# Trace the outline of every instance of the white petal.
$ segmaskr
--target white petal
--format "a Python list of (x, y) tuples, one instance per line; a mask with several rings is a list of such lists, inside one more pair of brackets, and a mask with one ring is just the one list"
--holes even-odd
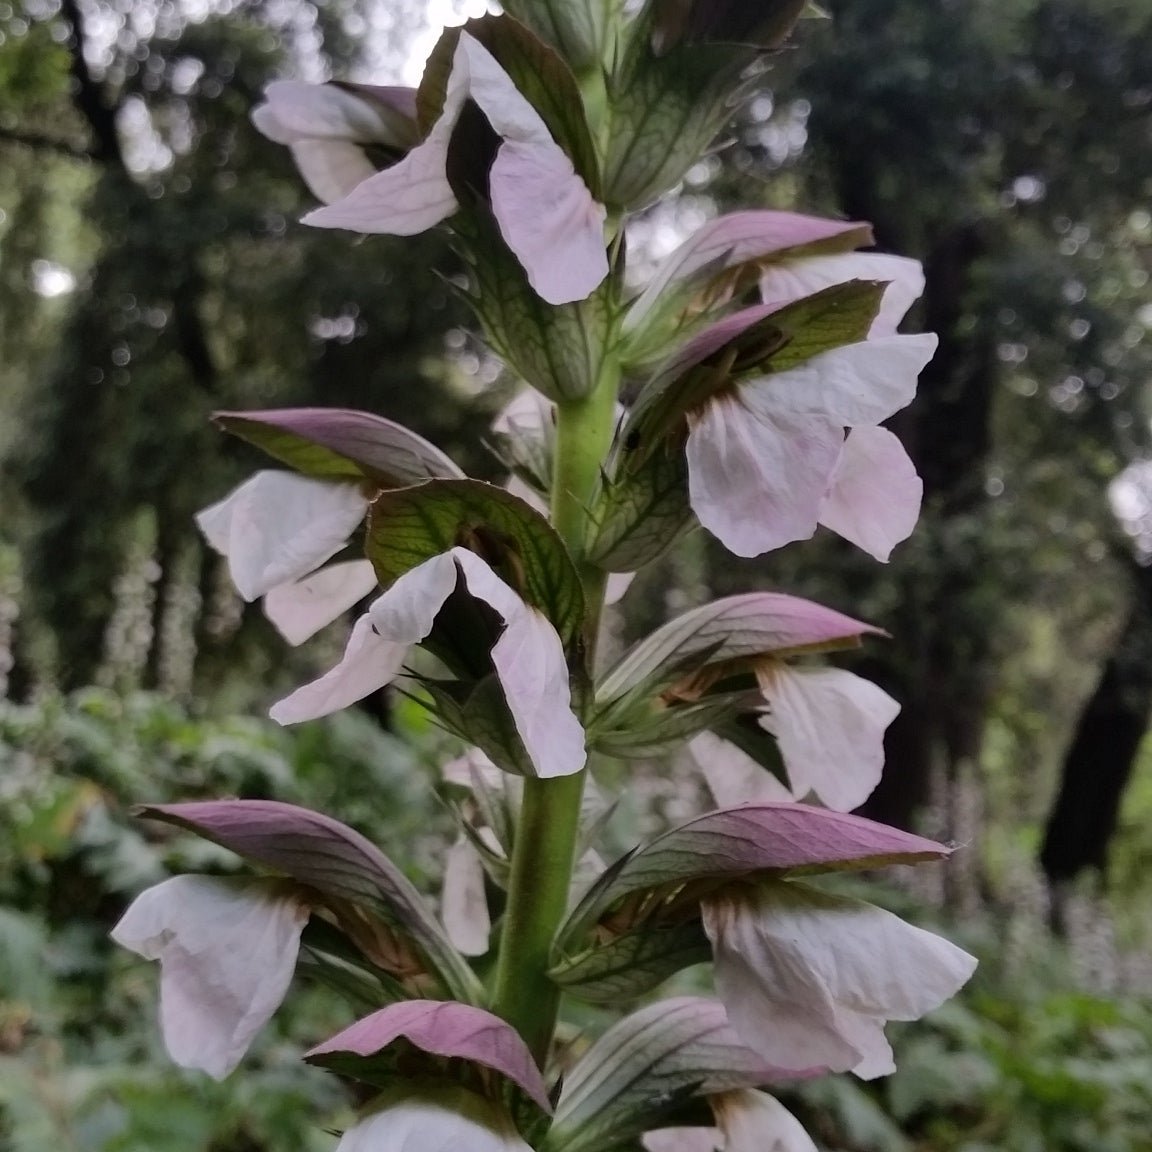
[(474, 788), (474, 775), (478, 775), (485, 786), (491, 789), (500, 789), (508, 778), (481, 749), (471, 747), (463, 755), (445, 763), (441, 769), (442, 777), (446, 782), (469, 788)]
[(484, 113), (494, 130), (506, 140), (528, 143), (552, 143), (552, 138), (542, 117), (518, 89), (512, 79), (487, 49), (468, 33), (461, 33), (454, 59), (454, 68), (465, 71), (468, 78), (468, 93)]
[(447, 853), (441, 893), (441, 919), (452, 943), (466, 956), (482, 956), (488, 951), (491, 925), (485, 890), (485, 876), (482, 860), (476, 847), (466, 835), (460, 834)]
[(754, 1090), (740, 1090), (717, 1095), (710, 1099), (718, 1126), (724, 1137), (723, 1152), (818, 1152), (816, 1145), (800, 1123), (779, 1101), (766, 1093)]
[(847, 437), (828, 492), (820, 509), (820, 523), (883, 562), (887, 562), (893, 548), (911, 534), (918, 520), (924, 486), (898, 438), (886, 429), (875, 427), (856, 427)]
[(734, 744), (706, 730), (693, 737), (688, 745), (692, 758), (701, 769), (717, 807), (726, 808), (753, 801), (786, 801), (794, 799), (793, 793), (763, 767)]
[(299, 172), (312, 194), (324, 204), (330, 204), (347, 196), (359, 185), (376, 174), (377, 170), (360, 145), (347, 141), (310, 139), (291, 144), (290, 150)]
[(704, 904), (704, 925), (715, 950), (717, 987), (732, 1023), (743, 1039), (770, 1063), (782, 1068), (825, 1067), (832, 1071), (852, 1070), (870, 1077), (892, 1071), (890, 1051), (882, 1034), (885, 1020), (915, 1020), (956, 993), (974, 971), (976, 960), (947, 941), (913, 926), (873, 904), (829, 895), (799, 883), (778, 881), (721, 893)]
[(909, 404), (914, 399), (919, 374), (935, 352), (938, 338), (933, 334), (891, 336), (848, 345), (825, 352), (799, 366), (764, 378), (756, 393), (771, 410), (827, 417), (849, 427), (878, 424)]
[(283, 1000), (295, 969), (300, 935), (310, 912), (293, 888), (281, 881), (223, 879), (200, 876), (178, 876), (147, 890), (134, 901), (110, 935), (117, 943), (161, 964), (160, 1019), (166, 1047), (177, 1065), (203, 1070), (218, 1080), (228, 1075), (240, 1061), (257, 1031), (264, 1026)]
[(517, 437), (530, 437), (534, 439), (550, 438), (554, 435), (555, 421), (555, 404), (533, 388), (525, 388), (515, 394), (494, 419), (491, 426), (494, 432)]
[(455, 587), (458, 572), (450, 553), (434, 557), (401, 576), (356, 622), (340, 663), (320, 678), (300, 688), (270, 709), (271, 718), (281, 724), (293, 724), (330, 714), (348, 706), (390, 683), (400, 670), (410, 648), (430, 633), (438, 612)]
[(365, 561), (349, 561), (327, 567), (302, 580), (272, 589), (264, 596), (263, 607), (265, 614), (289, 644), (300, 645), (378, 587), (372, 563)]
[(224, 500), (198, 513), (195, 519), (211, 546), (226, 556), (233, 581), (244, 600), (252, 601), (277, 586), (307, 576), (344, 546), (367, 509), (367, 502), (357, 484), (317, 481), (293, 473), (269, 470), (258, 472)]
[(875, 684), (843, 669), (819, 667), (796, 667), (774, 662), (761, 665), (756, 675), (771, 711), (761, 719), (762, 726), (776, 737), (794, 794), (799, 797), (812, 790), (828, 808), (847, 812), (860, 806), (879, 782), (884, 762), (883, 732), (900, 711), (900, 705)]
[(627, 572), (625, 573), (609, 573), (605, 585), (605, 593), (604, 602), (607, 607), (619, 602), (626, 593), (636, 576), (636, 572)]
[(832, 286), (853, 280), (888, 281), (880, 307), (869, 334), (872, 338), (895, 335), (899, 324), (913, 304), (923, 293), (925, 282), (921, 262), (904, 257), (872, 253), (841, 253), (800, 259), (769, 265), (761, 279), (761, 293), (766, 303), (783, 303), (798, 300)]
[(454, 214), (458, 205), (446, 175), (446, 159), (451, 136), (468, 95), (468, 69), (457, 66), (462, 56), (458, 47), (452, 72), (449, 77), (443, 110), (426, 138), (396, 164), (362, 182), (349, 194), (335, 203), (307, 214), (301, 222), (312, 226), (339, 228), (366, 233), (413, 235), (424, 231)]
[(401, 145), (407, 141), (398, 137), (398, 120), (406, 120), (394, 105), (383, 99), (367, 99), (338, 84), (313, 84), (299, 81), (283, 80), (270, 83), (265, 92), (265, 101), (253, 110), (251, 117), (259, 131), (273, 141), (287, 145), (310, 139), (334, 140)]
[(586, 757), (583, 729), (571, 708), (569, 675), (562, 643), (553, 625), (541, 614), (530, 607), (475, 554), (457, 547), (452, 553), (461, 567), (471, 594), (488, 603), (505, 621), (505, 629), (492, 651), (492, 659), (517, 730), (540, 779), (572, 774), (583, 769)]
[(641, 1142), (646, 1152), (713, 1152), (722, 1147), (721, 1136), (717, 1129), (704, 1127), (679, 1127), (652, 1130), (642, 1135)]
[(820, 506), (841, 449), (843, 435), (840, 428), (828, 420), (748, 408), (745, 401), (754, 389), (742, 388), (739, 395), (715, 397), (700, 411), (690, 414), (687, 445), (690, 503), (701, 523), (737, 555), (751, 557), (814, 535)]
[(489, 174), (492, 209), (506, 243), (524, 268), (531, 286), (542, 299), (556, 305), (585, 299), (609, 274), (603, 228), (607, 210), (594, 200), (566, 153), (550, 140), (542, 143), (506, 142), (500, 149)]
[(335, 1152), (533, 1152), (519, 1136), (509, 1116), (503, 1109), (471, 1091), (446, 1085), (435, 1089), (415, 1089), (408, 1087), (390, 1090), (377, 1100), (377, 1109), (344, 1132)]

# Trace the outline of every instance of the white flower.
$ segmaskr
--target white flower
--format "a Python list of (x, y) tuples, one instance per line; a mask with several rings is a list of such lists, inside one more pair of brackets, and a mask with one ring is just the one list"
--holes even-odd
[[(485, 889), (485, 873), (480, 852), (468, 835), (462, 832), (449, 849), (446, 858), (441, 893), (441, 920), (452, 942), (460, 952), (467, 956), (482, 956), (488, 951), (490, 943), (491, 921)], [(480, 830), (491, 835), (489, 828)]]
[(289, 644), (299, 645), (377, 589), (378, 583), (372, 564), (366, 560), (355, 560), (330, 565), (301, 580), (273, 588), (264, 595), (263, 606), (265, 614)]
[(178, 876), (144, 891), (130, 906), (110, 935), (117, 943), (161, 965), (160, 1021), (165, 1044), (174, 1062), (184, 1067), (200, 1069), (221, 1080), (236, 1067), (255, 1036), (283, 1001), (294, 972), (300, 937), (310, 911), (293, 885), (277, 880)]
[(778, 1100), (764, 1092), (745, 1088), (708, 1097), (716, 1120), (716, 1128), (696, 1127), (657, 1129), (645, 1134), (642, 1141), (647, 1152), (817, 1152), (816, 1146), (798, 1121)]
[(288, 146), (301, 174), (313, 194), (325, 204), (340, 199), (378, 171), (367, 155), (364, 145), (377, 145), (406, 150), (417, 142), (415, 90), (410, 88), (329, 83), (317, 85), (284, 79), (267, 85), (264, 102), (254, 109), (250, 118), (259, 131), (271, 140)]
[(290, 644), (301, 643), (372, 591), (377, 582), (367, 560), (338, 564), (317, 573), (319, 567), (344, 547), (364, 516), (369, 503), (358, 484), (315, 480), (289, 472), (262, 469), (223, 499), (198, 513), (195, 520), (211, 546), (226, 557), (233, 582), (246, 602), (263, 596), (265, 613)]
[(878, 686), (850, 672), (831, 667), (799, 667), (772, 660), (759, 662), (756, 672), (760, 690), (770, 709), (759, 723), (776, 738), (787, 771), (792, 793), (797, 799), (813, 791), (828, 808), (848, 812), (860, 806), (879, 783), (884, 763), (883, 734), (900, 710), (900, 705)]
[(394, 1089), (379, 1098), (373, 1111), (344, 1132), (335, 1152), (533, 1152), (518, 1134), (507, 1111), (465, 1088), (446, 1086), (414, 1092), (410, 1088)]
[[(921, 486), (910, 463), (904, 468), (882, 454), (883, 475), (878, 485), (859, 487), (861, 442), (851, 443), (859, 431), (867, 432), (912, 401), (919, 373), (937, 347), (935, 335), (897, 336), (873, 339), (827, 351), (794, 368), (744, 381), (690, 413), (687, 446), (690, 502), (701, 523), (737, 555), (754, 556), (811, 536), (826, 513), (835, 527), (848, 526), (853, 540), (883, 560), (897, 541), (890, 539), (918, 515)], [(844, 428), (854, 429), (845, 448)], [(853, 453), (841, 467), (844, 451)]]
[(894, 1072), (892, 1052), (883, 1032), (887, 1020), (916, 1020), (956, 993), (975, 970), (976, 960), (944, 939), (920, 929), (871, 904), (829, 895), (797, 882), (769, 881), (726, 889), (703, 901), (703, 923), (714, 949), (716, 986), (734, 1028), (745, 1042), (774, 1067), (795, 1070), (823, 1067), (834, 1072), (851, 1070), (866, 1080)]
[(303, 218), (306, 224), (372, 233), (414, 235), (452, 216), (459, 206), (446, 174), (449, 143), (468, 98), (476, 102), (502, 141), (488, 176), (492, 211), (506, 243), (522, 265), (534, 290), (547, 302), (557, 304), (585, 299), (609, 273), (602, 226), (607, 212), (594, 199), (565, 152), (553, 139), (544, 121), (491, 54), (472, 35), (460, 33), (442, 111), (426, 138), (397, 164), (361, 182), (348, 196)]
[(428, 636), (440, 611), (461, 576), (470, 594), (489, 605), (504, 621), (504, 630), (490, 652), (498, 679), (522, 743), (540, 778), (571, 774), (583, 768), (585, 757), (583, 729), (572, 711), (568, 671), (561, 640), (550, 622), (526, 603), (481, 558), (466, 549), (458, 547), (422, 563), (403, 575), (356, 621), (341, 662), (323, 676), (273, 706), (270, 715), (281, 724), (299, 723), (338, 711), (388, 684), (399, 674), (410, 649)]

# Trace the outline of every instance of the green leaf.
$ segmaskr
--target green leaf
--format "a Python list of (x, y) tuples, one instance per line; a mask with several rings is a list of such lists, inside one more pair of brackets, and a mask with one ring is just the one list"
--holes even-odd
[(637, 709), (622, 711), (612, 710), (610, 723), (598, 723), (595, 718), (588, 727), (588, 748), (616, 758), (649, 760), (676, 751), (691, 737), (706, 729), (716, 729), (726, 721), (735, 720), (737, 711), (747, 706), (746, 693), (710, 697), (699, 703), (659, 708), (644, 700)]
[(881, 282), (854, 280), (832, 286), (782, 307), (758, 306), (728, 316), (696, 334), (674, 354), (638, 394), (623, 433), (639, 462), (682, 426), (686, 413), (706, 403), (712, 396), (747, 379), (763, 377), (798, 366), (827, 351), (866, 340), (887, 285)]
[(621, 572), (637, 570), (659, 558), (692, 528), (695, 522), (688, 498), (687, 464), (684, 454), (679, 448), (654, 451), (632, 465), (626, 445), (619, 455), (615, 475), (602, 485), (590, 517), (593, 526), (587, 552), (589, 561), (608, 571)]
[(536, 772), (517, 730), (498, 679), (493, 672), (472, 686), (453, 682), (422, 682), (433, 697), (435, 715), (447, 729), (463, 740), (477, 747), (505, 771), (527, 777), (534, 777)]
[(423, 438), (403, 426), (373, 414), (346, 409), (306, 408), (277, 410), (214, 413), (213, 419), (222, 429), (250, 443), (305, 475), (326, 479), (366, 479), (388, 487), (406, 486), (437, 477), (463, 477), (463, 473), (448, 456)]
[(711, 959), (711, 946), (698, 920), (694, 919), (680, 924), (642, 925), (607, 942), (560, 961), (550, 969), (549, 977), (566, 991), (587, 1002), (615, 1004), (638, 997), (654, 988), (676, 972)]
[(567, 644), (580, 632), (584, 612), (583, 595), (577, 570), (561, 539), (543, 515), (522, 500), (490, 484), (472, 480), (434, 480), (427, 483), (382, 493), (370, 507), (365, 553), (372, 562), (383, 587), (388, 588), (401, 575), (429, 559), (462, 544), (476, 552), (527, 601), (546, 615)]
[(616, 1023), (584, 1055), (565, 1080), (551, 1128), (542, 1146), (543, 1152), (598, 1152), (615, 1148), (648, 1130), (660, 1127), (662, 1119), (696, 1096), (755, 1086), (769, 1075), (761, 1060), (740, 1042), (719, 1001), (685, 996), (652, 1004)]
[(523, 380), (554, 401), (582, 398), (590, 393), (598, 381), (607, 352), (615, 311), (615, 281), (610, 275), (585, 300), (554, 306), (543, 300), (529, 284), (526, 273), (502, 237), (486, 205), (474, 205), (458, 214), (453, 224), (457, 243), (472, 272), (475, 291), (462, 293), (476, 315), (491, 346)]
[(502, 5), (505, 12), (522, 22), (540, 38), (557, 49), (574, 69), (579, 70), (598, 62), (607, 27), (618, 18), (619, 0), (612, 0), (607, 4), (602, 0), (507, 0)]
[(659, 57), (652, 52), (649, 21), (642, 16), (631, 31), (629, 44), (621, 64), (609, 80), (610, 136), (604, 170), (604, 200), (614, 207), (630, 211), (648, 205), (676, 185), (705, 152), (732, 115), (734, 103), (747, 84), (740, 75), (757, 57), (757, 50), (726, 44), (682, 45)]
[(785, 338), (785, 343), (770, 359), (768, 366), (771, 372), (786, 371), (830, 350), (866, 340), (881, 303), (888, 283), (860, 280), (853, 280), (832, 286), (788, 305), (773, 314), (773, 319)]

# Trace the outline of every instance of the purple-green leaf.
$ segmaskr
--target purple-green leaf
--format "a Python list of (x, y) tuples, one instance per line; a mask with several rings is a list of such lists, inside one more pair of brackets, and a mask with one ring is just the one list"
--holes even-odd
[(800, 652), (855, 646), (863, 635), (884, 635), (882, 630), (811, 601), (783, 594), (754, 592), (724, 598), (677, 616), (634, 646), (606, 676), (597, 688), (597, 701), (606, 704), (659, 676), (666, 667), (683, 676), (693, 654), (700, 653), (702, 665), (714, 665), (763, 656), (782, 657)]
[(594, 1152), (623, 1145), (629, 1139), (660, 1125), (661, 1118), (693, 1097), (754, 1086), (786, 1078), (797, 1079), (820, 1071), (783, 1073), (769, 1066), (741, 1042), (718, 1001), (684, 996), (651, 1004), (615, 1024), (587, 1051), (565, 1080), (552, 1127), (543, 1145), (544, 1152)]
[(604, 914), (627, 895), (703, 880), (711, 881), (765, 874), (779, 877), (851, 869), (872, 868), (902, 863), (909, 864), (944, 858), (952, 852), (948, 846), (860, 817), (794, 802), (756, 802), (705, 814), (674, 828), (616, 862), (588, 892), (558, 936), (557, 961), (582, 950), (586, 936)]
[(390, 1005), (360, 1020), (309, 1051), (303, 1058), (310, 1063), (352, 1071), (354, 1066), (346, 1057), (372, 1058), (401, 1038), (431, 1056), (463, 1060), (493, 1070), (517, 1086), (545, 1112), (551, 1112), (546, 1086), (526, 1044), (517, 1032), (503, 1020), (480, 1008), (451, 1001), (413, 1000)]
[(339, 408), (302, 408), (239, 412), (218, 412), (212, 417), (221, 428), (243, 439), (305, 475), (328, 479), (364, 479), (386, 487), (406, 486), (437, 477), (458, 478), (464, 475), (453, 461), (432, 444), (400, 424), (369, 413)]

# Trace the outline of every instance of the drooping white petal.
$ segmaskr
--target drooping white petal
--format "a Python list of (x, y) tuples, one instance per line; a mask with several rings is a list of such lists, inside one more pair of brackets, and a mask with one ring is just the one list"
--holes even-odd
[(402, 145), (409, 142), (405, 123), (413, 119), (414, 106), (410, 89), (360, 88), (331, 83), (315, 84), (291, 80), (270, 82), (265, 91), (265, 100), (251, 111), (252, 121), (261, 133), (275, 142), (290, 145), (309, 139)]
[(276, 880), (178, 876), (146, 890), (131, 905), (110, 935), (117, 943), (161, 964), (160, 1020), (166, 1047), (176, 1064), (202, 1070), (221, 1080), (236, 1067), (253, 1039), (284, 999), (295, 967), (301, 933), (310, 911), (294, 888), (285, 882)]
[(531, 286), (542, 299), (556, 305), (585, 299), (609, 274), (603, 228), (607, 209), (595, 201), (564, 150), (550, 140), (543, 143), (506, 142), (500, 149), (489, 174), (492, 209), (504, 239), (525, 270)]
[(375, 1109), (345, 1132), (334, 1152), (532, 1152), (531, 1148), (520, 1138), (510, 1117), (503, 1108), (468, 1090), (446, 1084), (435, 1089), (406, 1087), (392, 1090), (377, 1099)]
[(714, 946), (716, 987), (740, 1038), (773, 1065), (783, 1069), (826, 1067), (831, 1071), (852, 1070), (866, 1079), (895, 1069), (883, 1030), (886, 1020), (915, 1020), (956, 993), (972, 974), (977, 961), (954, 945), (868, 903), (834, 896), (796, 882), (770, 881), (754, 886), (733, 887), (704, 901), (703, 925)]
[(892, 549), (911, 534), (918, 520), (923, 492), (923, 484), (899, 439), (886, 429), (877, 427), (856, 427), (847, 437), (828, 492), (820, 508), (820, 523), (884, 563), (889, 559)]
[(460, 834), (447, 853), (441, 893), (441, 919), (452, 943), (466, 956), (482, 956), (488, 951), (491, 925), (485, 889), (483, 864), (478, 850), (467, 835)]
[(341, 661), (325, 675), (302, 687), (273, 706), (269, 716), (280, 724), (293, 724), (327, 715), (346, 707), (390, 683), (399, 672), (410, 648), (428, 635), (445, 600), (456, 586), (457, 570), (451, 554), (445, 552), (404, 573), (356, 622)]
[(488, 603), (505, 621), (505, 630), (491, 651), (493, 662), (521, 741), (540, 779), (568, 775), (582, 770), (586, 759), (583, 729), (572, 710), (569, 675), (562, 643), (554, 627), (543, 615), (529, 606), (474, 553), (458, 548), (452, 551), (463, 573), (470, 593)]
[(690, 503), (701, 523), (735, 554), (750, 557), (814, 535), (818, 513), (844, 440), (840, 426), (820, 417), (797, 416), (758, 405), (755, 411), (746, 402), (756, 389), (744, 387), (737, 394), (715, 397), (696, 413), (690, 413), (687, 446)]
[(196, 522), (212, 547), (227, 557), (232, 580), (243, 598), (250, 602), (276, 587), (305, 577), (342, 548), (367, 511), (367, 501), (357, 484), (313, 480), (293, 473), (265, 469), (257, 473), (223, 500), (197, 513)]
[(828, 808), (848, 812), (860, 806), (880, 781), (884, 760), (883, 735), (900, 710), (900, 705), (878, 686), (846, 670), (824, 667), (796, 667), (773, 661), (760, 664), (756, 675), (770, 712), (761, 719), (762, 726), (776, 737), (794, 794), (799, 798), (812, 790)]
[(768, 771), (733, 743), (705, 730), (693, 737), (688, 746), (692, 758), (700, 768), (717, 807), (726, 808), (753, 801), (787, 801), (795, 798), (792, 792)]
[(356, 187), (376, 174), (377, 170), (360, 145), (345, 140), (316, 140), (308, 139), (290, 145), (290, 151), (299, 172), (312, 194), (324, 204), (331, 204), (351, 194)]
[(451, 136), (468, 95), (469, 77), (467, 67), (460, 67), (461, 50), (458, 45), (446, 90), (443, 111), (425, 139), (397, 163), (362, 182), (344, 198), (304, 216), (302, 222), (312, 226), (338, 228), (373, 234), (414, 235), (429, 229), (455, 213), (459, 206), (446, 176), (446, 161)]
[(763, 378), (754, 390), (760, 404), (769, 410), (828, 417), (847, 427), (878, 424), (909, 404), (914, 399), (919, 374), (935, 352), (938, 338), (933, 334), (916, 334), (871, 339), (827, 351), (796, 367)]
[(272, 589), (264, 595), (263, 606), (265, 614), (289, 644), (300, 645), (378, 587), (372, 563), (362, 560), (331, 565), (302, 580)]
[(750, 1089), (717, 1094), (709, 1099), (723, 1137), (723, 1152), (818, 1152), (816, 1145), (800, 1123), (778, 1100), (764, 1092)]
[(910, 258), (873, 253), (840, 253), (806, 257), (769, 265), (762, 276), (760, 285), (763, 299), (770, 303), (783, 303), (798, 300), (832, 286), (853, 280), (888, 281), (880, 307), (869, 333), (871, 338), (895, 335), (900, 322), (923, 292), (925, 281), (920, 262)]

